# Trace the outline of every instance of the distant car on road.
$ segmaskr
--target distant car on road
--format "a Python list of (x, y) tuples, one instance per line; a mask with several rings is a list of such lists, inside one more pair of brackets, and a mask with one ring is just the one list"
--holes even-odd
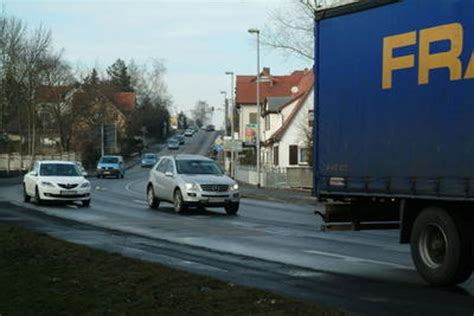
[(25, 202), (29, 202), (33, 196), (39, 206), (45, 201), (64, 201), (68, 202), (75, 201), (81, 201), (84, 207), (88, 207), (91, 201), (90, 190), (90, 182), (84, 178), (76, 163), (67, 161), (36, 161), (29, 173), (25, 174), (23, 181), (23, 194)]
[(207, 125), (205, 129), (207, 131), (215, 131), (215, 126), (211, 124), (209, 125)]
[(118, 179), (119, 178), (124, 178), (125, 170), (124, 161), (122, 156), (102, 156), (99, 161), (97, 167), (96, 172), (97, 178), (104, 178), (108, 176), (114, 176)]
[(158, 156), (156, 154), (152, 153), (146, 153), (142, 156), (141, 165), (143, 167), (152, 167), (156, 164), (158, 160)]
[(184, 136), (188, 137), (192, 137), (194, 134), (194, 130), (190, 128), (189, 128), (185, 131)]
[(168, 140), (167, 144), (167, 148), (170, 150), (175, 150), (179, 149), (179, 140), (176, 138), (172, 138)]
[(165, 201), (174, 203), (174, 210), (178, 213), (184, 212), (189, 207), (224, 207), (227, 214), (232, 215), (238, 213), (240, 198), (239, 186), (237, 182), (225, 175), (220, 167), (211, 159), (198, 155), (178, 155), (176, 156), (166, 156), (162, 157), (156, 167), (151, 170), (147, 186), (147, 201), (150, 208), (158, 208), (161, 201)]
[(179, 142), (180, 146), (181, 145), (185, 144), (185, 138), (184, 134), (177, 134), (176, 137)]

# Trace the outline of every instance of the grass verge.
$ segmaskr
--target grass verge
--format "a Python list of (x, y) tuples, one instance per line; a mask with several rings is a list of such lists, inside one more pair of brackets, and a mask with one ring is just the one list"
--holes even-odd
[(93, 314), (179, 314), (212, 315), (247, 314), (298, 315), (346, 315), (342, 311), (304, 303), (281, 297), (273, 293), (241, 286), (168, 268), (157, 264), (149, 263), (66, 242), (17, 226), (0, 224), (0, 315), (37, 314), (53, 315), (60, 314), (74, 315)]

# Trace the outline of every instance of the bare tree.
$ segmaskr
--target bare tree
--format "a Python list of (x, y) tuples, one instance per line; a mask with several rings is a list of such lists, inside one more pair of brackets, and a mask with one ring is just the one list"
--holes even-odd
[(28, 97), (24, 113), (26, 117), (27, 127), (27, 136), (28, 152), (32, 155), (34, 155), (36, 150), (36, 138), (37, 109), (35, 105), (35, 92), (38, 86), (40, 85), (43, 68), (43, 61), (51, 46), (51, 32), (40, 25), (36, 30), (34, 30), (26, 41), (25, 47), (22, 53), (22, 69), (20, 79), (25, 82), (26, 94)]
[(267, 46), (309, 61), (313, 61), (314, 41), (314, 21), (316, 5), (316, 0), (293, 0), (290, 9), (282, 7), (271, 12), (270, 16), (272, 23), (266, 26), (264, 32), (262, 32), (262, 44)]
[(271, 23), (267, 25), (262, 33), (262, 44), (281, 51), (287, 54), (299, 57), (310, 62), (314, 60), (314, 29), (315, 13), (318, 8), (328, 6), (344, 5), (354, 0), (292, 0), (290, 8), (285, 8), (281, 7), (276, 9), (270, 13)]
[(145, 98), (149, 98), (152, 103), (161, 103), (164, 101), (169, 101), (170, 97), (168, 93), (166, 84), (163, 77), (166, 71), (166, 69), (162, 62), (153, 58), (149, 64), (138, 64), (133, 60), (130, 61), (128, 65), (128, 69), (131, 79), (131, 84), (137, 93), (139, 105)]
[(200, 100), (195, 104), (193, 111), (192, 111), (194, 123), (199, 127), (206, 125), (210, 122), (212, 111), (212, 109), (206, 101)]
[(47, 94), (54, 102), (48, 102), (43, 105), (43, 109), (50, 113), (53, 119), (53, 124), (59, 136), (60, 151), (69, 151), (73, 128), (74, 123), (78, 120), (79, 116), (74, 110), (72, 106), (72, 102), (74, 95), (79, 89), (79, 85), (75, 83), (71, 68), (62, 58), (61, 53), (55, 53), (47, 56), (43, 59), (42, 64), (41, 82)]

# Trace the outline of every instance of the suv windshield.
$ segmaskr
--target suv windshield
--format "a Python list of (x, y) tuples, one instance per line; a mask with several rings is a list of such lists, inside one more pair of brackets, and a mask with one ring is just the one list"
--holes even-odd
[(81, 176), (78, 169), (76, 165), (68, 164), (60, 164), (53, 163), (49, 164), (41, 164), (40, 169), (40, 175), (43, 176)]
[(114, 157), (103, 157), (100, 159), (100, 163), (109, 163), (114, 164), (118, 163), (118, 158)]
[(212, 161), (202, 160), (176, 160), (177, 172), (180, 174), (212, 174), (219, 175), (223, 174), (222, 171), (216, 163)]

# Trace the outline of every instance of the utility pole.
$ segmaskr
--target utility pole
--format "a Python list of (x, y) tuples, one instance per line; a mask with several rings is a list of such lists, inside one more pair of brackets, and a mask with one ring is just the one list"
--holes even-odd
[(104, 140), (104, 125), (102, 121), (101, 126), (101, 156), (104, 156), (105, 155)]
[(260, 35), (260, 29), (249, 29), (248, 32), (252, 34), (256, 34), (257, 38), (257, 77), (256, 94), (257, 116), (257, 124), (256, 147), (256, 152), (257, 174), (257, 185), (259, 188), (261, 184), (260, 173), (261, 175), (260, 164), (260, 121), (261, 117), (260, 98)]

